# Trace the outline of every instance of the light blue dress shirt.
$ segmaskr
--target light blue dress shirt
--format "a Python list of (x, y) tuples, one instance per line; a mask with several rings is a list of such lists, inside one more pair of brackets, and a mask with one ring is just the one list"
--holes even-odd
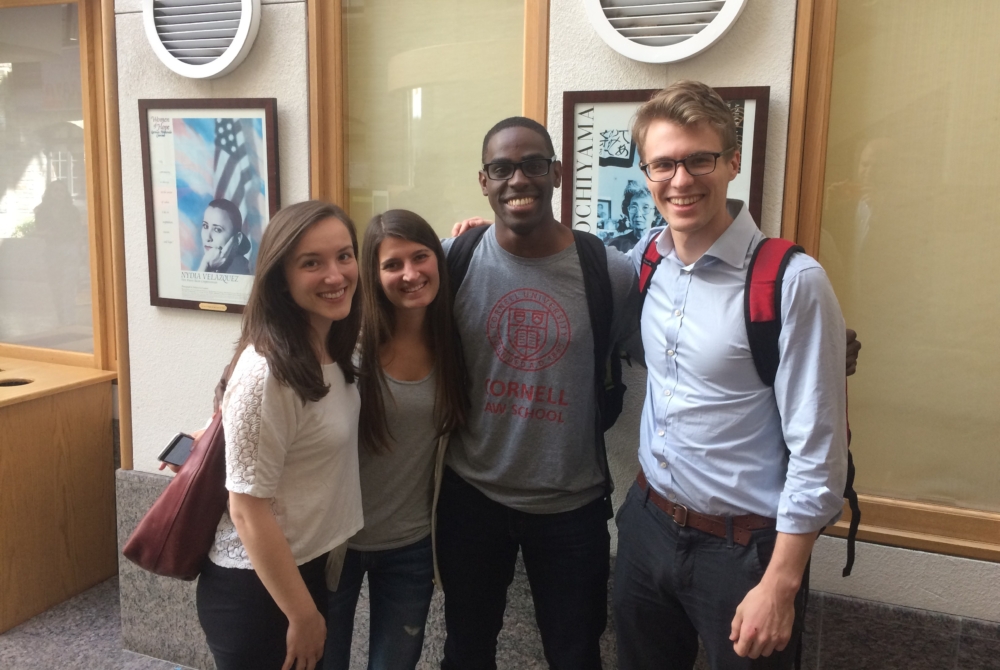
[(835, 295), (822, 267), (806, 254), (796, 254), (789, 263), (782, 285), (780, 363), (773, 388), (763, 385), (757, 374), (749, 347), (744, 318), (744, 288), (747, 266), (762, 235), (742, 201), (727, 201), (733, 223), (699, 260), (686, 266), (677, 257), (668, 228), (648, 231), (629, 254), (638, 273), (650, 234), (663, 230), (656, 243), (663, 257), (647, 292), (640, 323), (648, 375), (646, 396), (641, 418), (639, 460), (649, 482), (662, 496), (705, 514), (732, 515), (755, 513), (776, 519), (779, 533), (812, 533), (838, 519), (842, 508), (847, 462), (845, 347), (845, 326)]

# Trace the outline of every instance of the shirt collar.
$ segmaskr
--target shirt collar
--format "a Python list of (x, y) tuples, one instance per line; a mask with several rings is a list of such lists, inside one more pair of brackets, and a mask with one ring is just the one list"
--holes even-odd
[[(750, 214), (747, 205), (741, 200), (727, 199), (727, 208), (729, 215), (733, 217), (733, 221), (725, 231), (703, 255), (719, 259), (735, 268), (742, 269), (747, 261), (747, 252), (753, 242), (760, 233)], [(662, 257), (666, 257), (674, 253), (674, 245), (669, 231), (665, 229), (665, 234), (661, 234), (657, 240), (657, 247)]]

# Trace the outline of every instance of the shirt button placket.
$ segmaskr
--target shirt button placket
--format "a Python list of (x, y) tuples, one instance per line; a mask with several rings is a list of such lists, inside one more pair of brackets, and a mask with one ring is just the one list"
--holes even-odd
[[(665, 428), (668, 424), (668, 408), (678, 381), (678, 374), (676, 358), (676, 349), (678, 342), (683, 313), (677, 306), (686, 304), (686, 299), (690, 284), (690, 272), (685, 271), (677, 275), (672, 298), (674, 307), (673, 314), (674, 318), (668, 319), (665, 330), (667, 346), (665, 364), (664, 390), (663, 395), (666, 399), (663, 403), (663, 424), (656, 434), (661, 438), (665, 438)], [(668, 470), (666, 440), (662, 439), (660, 444), (661, 452), (659, 466), (662, 470)], [(666, 471), (665, 476), (668, 482), (672, 479)]]

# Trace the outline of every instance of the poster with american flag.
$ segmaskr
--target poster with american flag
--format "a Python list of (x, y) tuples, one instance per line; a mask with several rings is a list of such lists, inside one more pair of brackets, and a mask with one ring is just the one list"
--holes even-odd
[(140, 101), (147, 196), (147, 224), (150, 242), (151, 301), (156, 304), (240, 312), (250, 292), (260, 241), (268, 221), (277, 208), (277, 157), (273, 100)]

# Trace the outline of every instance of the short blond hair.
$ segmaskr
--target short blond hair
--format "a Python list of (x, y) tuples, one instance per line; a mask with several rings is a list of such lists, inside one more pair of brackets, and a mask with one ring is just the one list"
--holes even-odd
[(632, 129), (632, 137), (638, 148), (641, 161), (643, 157), (644, 144), (649, 127), (654, 120), (665, 120), (684, 127), (703, 122), (707, 123), (717, 131), (721, 137), (724, 153), (728, 154), (734, 149), (738, 149), (736, 126), (732, 112), (726, 103), (716, 91), (704, 83), (691, 80), (679, 80), (654, 95), (651, 99), (639, 106)]

